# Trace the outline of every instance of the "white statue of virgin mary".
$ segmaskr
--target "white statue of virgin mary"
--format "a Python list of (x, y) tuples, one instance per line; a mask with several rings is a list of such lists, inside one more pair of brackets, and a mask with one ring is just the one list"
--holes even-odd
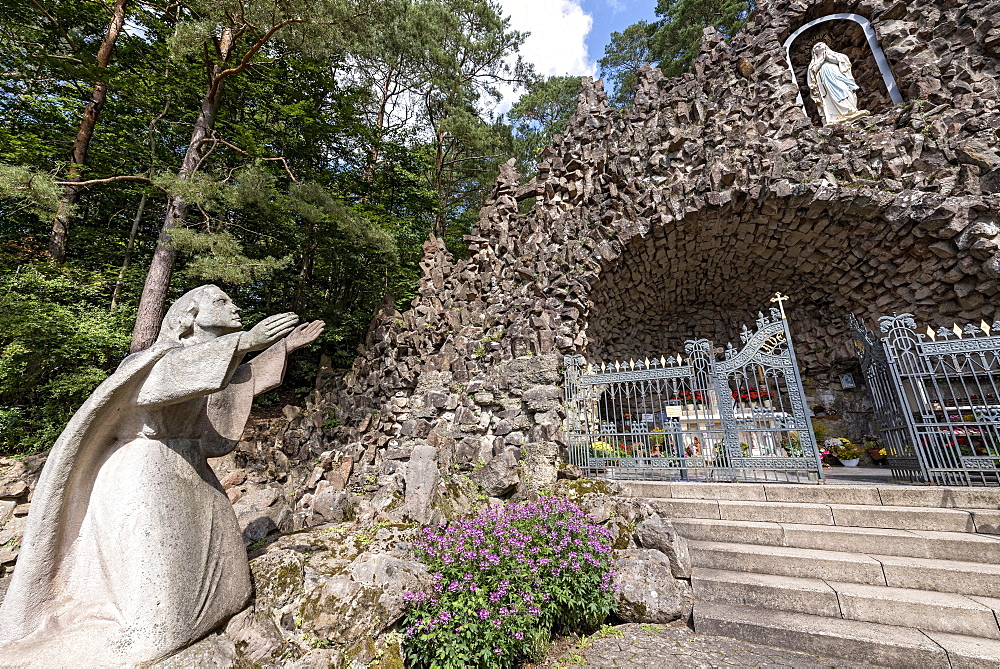
[(859, 88), (852, 74), (851, 62), (845, 54), (834, 51), (824, 42), (817, 42), (812, 49), (813, 58), (808, 67), (807, 80), (812, 98), (823, 115), (825, 125), (830, 125), (866, 115), (868, 111), (859, 111), (856, 92)]

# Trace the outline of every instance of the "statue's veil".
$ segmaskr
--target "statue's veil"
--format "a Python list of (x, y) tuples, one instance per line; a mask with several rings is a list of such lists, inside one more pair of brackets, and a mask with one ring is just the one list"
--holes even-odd
[(53, 446), (34, 493), (16, 569), (0, 609), (0, 642), (17, 640), (32, 632), (49, 613), (47, 605), (53, 602), (56, 575), (72, 554), (73, 546), (88, 508), (91, 492), (107, 448), (114, 441), (121, 415), (116, 409), (126, 396), (134, 392), (153, 365), (178, 343), (159, 342), (150, 348), (125, 358), (114, 373), (102, 382), (71, 419)]
[(213, 290), (222, 291), (217, 286), (210, 284), (200, 286), (189, 291), (176, 300), (170, 307), (164, 317), (156, 343), (180, 343), (183, 338), (192, 332), (202, 296), (208, 291)]

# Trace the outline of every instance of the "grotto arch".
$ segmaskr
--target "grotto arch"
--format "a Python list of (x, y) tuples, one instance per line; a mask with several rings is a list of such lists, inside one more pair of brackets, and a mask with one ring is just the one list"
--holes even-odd
[[(796, 102), (811, 119), (816, 120), (802, 93), (804, 78), (800, 79), (796, 73), (796, 64), (793, 60), (793, 47), (798, 39), (804, 35), (812, 33), (821, 25), (834, 21), (852, 21), (860, 27), (892, 104), (900, 104), (903, 99), (884, 53), (879, 43), (874, 29), (868, 19), (858, 14), (848, 13), (836, 13), (823, 16), (807, 22), (794, 31), (783, 43), (787, 63), (794, 83), (798, 92)], [(859, 107), (864, 108), (871, 105), (871, 94), (866, 102), (860, 102)], [(836, 50), (840, 52), (843, 48), (836, 44), (830, 44)], [(857, 58), (852, 58), (852, 62), (857, 66)]]
[(752, 325), (758, 311), (767, 309), (776, 290), (792, 297), (786, 306), (802, 372), (817, 379), (832, 378), (857, 364), (848, 333), (847, 317), (852, 313), (867, 319), (906, 310), (929, 322), (942, 320), (941, 304), (951, 301), (951, 319), (993, 318), (996, 308), (976, 290), (996, 291), (995, 280), (988, 286), (950, 283), (956, 260), (941, 257), (941, 240), (916, 234), (923, 222), (916, 217), (897, 217), (886, 206), (870, 207), (851, 190), (800, 186), (796, 195), (759, 198), (737, 195), (724, 206), (705, 206), (675, 222), (651, 226), (646, 234), (635, 233), (621, 243), (613, 261), (605, 258), (592, 280), (585, 322), (587, 341), (585, 355), (590, 362), (652, 357), (682, 351), (685, 339), (708, 338), (718, 345), (737, 341), (742, 324)]

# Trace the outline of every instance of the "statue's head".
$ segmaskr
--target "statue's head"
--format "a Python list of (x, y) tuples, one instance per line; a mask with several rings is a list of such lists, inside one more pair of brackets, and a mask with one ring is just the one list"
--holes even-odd
[(814, 58), (821, 57), (828, 49), (828, 45), (824, 42), (821, 41), (814, 44), (812, 48), (812, 53)]
[(167, 342), (183, 343), (186, 339), (199, 332), (206, 332), (219, 336), (237, 331), (241, 328), (240, 310), (226, 293), (214, 285), (204, 285), (187, 292), (172, 304), (165, 316), (156, 343)]

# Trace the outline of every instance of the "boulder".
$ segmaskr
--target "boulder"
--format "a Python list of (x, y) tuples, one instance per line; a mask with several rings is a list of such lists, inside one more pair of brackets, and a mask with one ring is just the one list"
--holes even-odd
[(558, 473), (558, 479), (578, 480), (586, 476), (586, 473), (578, 466), (572, 463), (564, 463), (566, 464), (561, 464)]
[(249, 492), (240, 497), (233, 507), (242, 533), (245, 545), (250, 545), (280, 531), (291, 529), (291, 506), (281, 490), (274, 488), (264, 488)]
[(17, 479), (12, 479), (5, 481), (0, 481), (0, 498), (17, 498), (27, 494), (29, 491), (29, 487), (23, 480)]
[(676, 620), (685, 620), (690, 616), (693, 605), (693, 597), (690, 583), (673, 577), (670, 561), (661, 551), (649, 549), (629, 549), (618, 551), (613, 566), (616, 573), (614, 579), (615, 590), (613, 612), (625, 622), (662, 624)]
[(563, 389), (557, 386), (543, 385), (536, 385), (523, 392), (522, 399), (528, 411), (533, 412), (544, 412), (553, 410), (561, 405), (564, 397), (564, 393)]
[(426, 442), (418, 441), (413, 448), (409, 461), (406, 465), (404, 477), (405, 483), (404, 517), (419, 523), (426, 524), (431, 522), (434, 515), (433, 504), (437, 494), (437, 490), (440, 479), (437, 462), (437, 450)]
[(472, 474), (472, 479), (483, 488), (484, 492), (491, 497), (501, 497), (512, 491), (517, 485), (520, 479), (520, 470), (517, 460), (517, 448), (507, 448), (498, 455), (493, 458), (483, 467)]
[(404, 594), (430, 587), (431, 579), (425, 567), (418, 563), (383, 554), (363, 554), (336, 576), (323, 576), (303, 592), (291, 614), (295, 625), (304, 631), (328, 642), (338, 644), (349, 644), (365, 637), (372, 637), (386, 630), (400, 619), (405, 611)]
[(250, 564), (255, 586), (255, 605), (260, 610), (278, 610), (290, 605), (303, 590), (305, 579), (305, 555), (296, 550), (274, 550), (252, 560)]
[(225, 631), (226, 637), (235, 643), (241, 659), (247, 660), (255, 665), (261, 664), (267, 658), (280, 653), (283, 643), (281, 631), (266, 611), (254, 607), (250, 607), (233, 617), (227, 625)]
[(196, 666), (200, 669), (230, 669), (236, 666), (237, 650), (234, 642), (222, 634), (213, 634), (161, 661), (157, 662), (152, 665), (155, 669), (185, 669)]
[(350, 493), (342, 490), (337, 490), (337, 486), (330, 484), (323, 486), (328, 481), (321, 481), (312, 500), (313, 522), (317, 523), (338, 523), (349, 519), (351, 515), (352, 501)]
[(656, 515), (643, 521), (637, 525), (635, 533), (639, 543), (644, 548), (658, 550), (667, 556), (670, 563), (672, 575), (676, 578), (691, 579), (692, 568), (691, 559), (687, 540), (679, 534), (670, 521)]

